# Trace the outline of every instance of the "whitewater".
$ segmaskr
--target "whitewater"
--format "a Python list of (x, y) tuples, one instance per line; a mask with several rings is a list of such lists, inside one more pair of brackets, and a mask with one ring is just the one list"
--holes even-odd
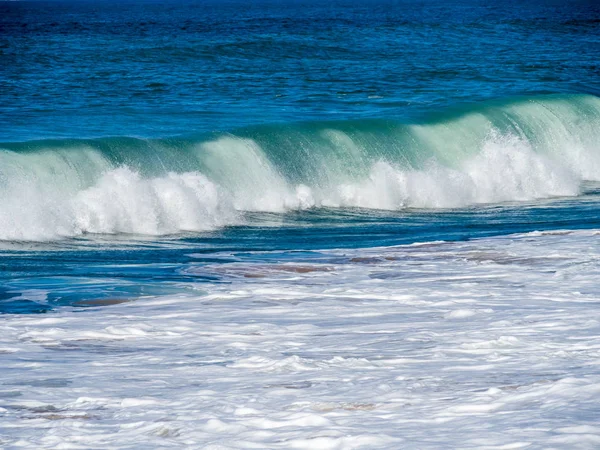
[(583, 181), (600, 181), (600, 100), (594, 96), (574, 95), (527, 98), (475, 107), (411, 125), (391, 122), (303, 124), (250, 129), (206, 139), (143, 140), (126, 138), (8, 143), (0, 145), (1, 179), (0, 240), (48, 240), (91, 233), (124, 233), (162, 235), (188, 231), (203, 231), (244, 223), (244, 211), (283, 213), (292, 210), (324, 207), (396, 210), (408, 208), (453, 208), (485, 203), (494, 203), (578, 195)]
[(596, 312), (600, 290), (599, 156), (600, 102), (594, 95), (519, 99), (480, 106), (418, 124), (374, 123), (297, 124), (249, 129), (211, 138), (152, 140), (113, 138), (4, 144), (2, 171), (1, 255), (8, 270), (2, 275), (0, 335), (0, 445), (9, 448), (158, 448), (175, 446), (214, 449), (261, 448), (540, 448), (593, 448), (600, 443), (598, 399), (600, 394), (600, 325)]
[(200, 284), (192, 278), (176, 294), (144, 295), (134, 301), (81, 301), (78, 308), (63, 308), (59, 314), (14, 316), (1, 322), (1, 440), (6, 448), (159, 448), (177, 446), (199, 448), (438, 448), (447, 446), (469, 448), (595, 448), (600, 441), (598, 398), (600, 391), (600, 323), (597, 318), (600, 251), (598, 232), (589, 230), (530, 233), (462, 242), (438, 242), (362, 250), (336, 250), (307, 253), (274, 252), (235, 258), (228, 252), (213, 255), (213, 264), (180, 267), (189, 277), (212, 277), (220, 283)]
[(600, 447), (600, 129), (600, 2), (436, 0), (194, 0), (162, 1), (0, 0), (0, 448), (5, 449), (452, 449), (594, 449)]

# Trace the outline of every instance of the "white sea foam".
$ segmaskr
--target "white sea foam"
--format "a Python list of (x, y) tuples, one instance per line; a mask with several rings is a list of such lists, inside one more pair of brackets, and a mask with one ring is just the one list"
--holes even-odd
[(143, 234), (165, 234), (183, 231), (199, 231), (208, 230), (236, 222), (237, 216), (230, 200), (217, 186), (200, 173), (169, 174), (164, 177), (144, 179), (137, 173), (127, 168), (120, 168), (105, 173), (95, 186), (77, 193), (70, 206), (74, 220), (73, 224), (76, 232), (107, 233), (123, 232)]
[(35, 316), (4, 316), (0, 322), (0, 442), (2, 447), (53, 448), (120, 448), (172, 446), (202, 448), (565, 448), (594, 448), (600, 440), (597, 421), (600, 398), (600, 322), (597, 318), (600, 266), (600, 232), (593, 230), (556, 233), (536, 233), (452, 243), (322, 252), (318, 260), (279, 261), (268, 257), (264, 263), (241, 262), (202, 267), (193, 264), (180, 267), (190, 279), (197, 273), (222, 277), (225, 283), (198, 284), (205, 296), (148, 297), (117, 305), (73, 311), (64, 307), (45, 319)]
[(531, 200), (556, 196), (570, 196), (578, 194), (581, 178), (558, 163), (543, 155), (537, 154), (527, 143), (513, 136), (504, 137), (494, 136), (485, 141), (481, 153), (464, 161), (457, 168), (447, 168), (432, 159), (424, 170), (404, 170), (382, 161), (375, 164), (366, 180), (337, 186), (337, 196), (329, 194), (329, 198), (323, 198), (319, 203), (329, 206), (354, 206), (392, 210), (407, 207), (432, 208), (443, 208), (464, 206), (482, 203)]
[[(457, 207), (482, 203), (530, 200), (549, 197), (577, 195), (583, 178), (600, 177), (599, 172), (589, 170), (600, 158), (579, 148), (575, 153), (564, 152), (566, 156), (538, 153), (526, 139), (490, 131), (476, 154), (446, 166), (433, 157), (420, 169), (401, 166), (396, 162), (381, 159), (373, 162), (364, 175), (345, 167), (338, 159), (331, 160), (309, 178), (300, 183), (290, 181), (253, 140), (228, 137), (200, 145), (197, 156), (203, 171), (169, 172), (159, 176), (144, 175), (130, 167), (113, 165), (99, 152), (85, 148), (70, 152), (50, 151), (33, 155), (4, 152), (1, 156), (10, 163), (2, 167), (0, 222), (0, 240), (44, 240), (87, 233), (130, 233), (155, 235), (208, 230), (242, 222), (242, 211), (282, 212), (313, 207), (357, 207), (394, 210), (410, 207), (429, 208)], [(336, 142), (352, 155), (355, 163), (361, 151), (344, 133), (336, 132)]]
[(12, 144), (0, 150), (0, 240), (47, 240), (87, 233), (130, 233), (154, 235), (209, 230), (243, 221), (243, 211), (281, 212), (316, 207), (356, 207), (390, 210), (412, 207), (425, 208), (459, 207), (483, 203), (526, 201), (557, 196), (577, 196), (584, 180), (600, 181), (600, 98), (588, 95), (533, 97), (474, 107), (436, 121), (419, 124), (368, 123), (313, 126), (274, 126), (245, 133), (245, 137), (224, 134), (212, 140), (146, 140), (126, 138), (101, 139), (94, 141), (61, 141)]

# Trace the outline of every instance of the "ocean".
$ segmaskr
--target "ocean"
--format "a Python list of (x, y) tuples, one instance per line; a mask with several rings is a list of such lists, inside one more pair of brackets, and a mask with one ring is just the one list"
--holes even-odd
[(0, 448), (304, 448), (308, 449), (597, 448), (600, 444), (600, 289), (600, 43), (600, 4), (592, 1), (374, 0), (100, 0), (0, 1)]

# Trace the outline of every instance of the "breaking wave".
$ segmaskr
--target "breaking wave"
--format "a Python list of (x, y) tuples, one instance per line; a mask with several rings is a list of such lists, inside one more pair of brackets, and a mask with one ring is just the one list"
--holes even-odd
[(317, 207), (353, 207), (396, 210), (404, 208), (443, 208), (488, 203), (577, 195), (583, 180), (600, 180), (600, 99), (586, 94), (526, 98), (489, 104), (444, 114), (421, 123), (407, 124), (381, 120), (357, 122), (296, 124), (258, 127), (227, 134), (204, 137), (149, 140), (129, 138), (47, 141), (0, 144), (0, 240), (48, 240), (88, 233), (134, 233), (156, 235), (190, 231), (202, 231), (242, 223), (243, 211), (279, 212)]

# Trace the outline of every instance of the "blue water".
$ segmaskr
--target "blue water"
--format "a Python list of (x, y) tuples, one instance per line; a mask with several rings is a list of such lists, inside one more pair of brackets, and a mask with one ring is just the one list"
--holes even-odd
[(0, 141), (23, 141), (37, 138), (117, 135), (162, 137), (168, 135), (232, 129), (251, 124), (313, 120), (381, 118), (405, 118), (461, 104), (514, 95), (575, 92), (598, 93), (600, 5), (592, 1), (565, 2), (551, 0), (490, 2), (481, 0), (447, 1), (382, 0), (372, 1), (340, 0), (325, 2), (313, 0), (205, 1), (130, 1), (100, 1), (1, 2), (0, 7), (0, 46), (2, 91)]
[(128, 2), (105, 1), (0, 2), (0, 313), (39, 313), (62, 307), (94, 306), (96, 301), (185, 293), (203, 283), (228, 282), (188, 268), (242, 260), (317, 261), (326, 248), (361, 248), (443, 240), (460, 240), (538, 230), (600, 228), (598, 212), (600, 169), (600, 5), (594, 2), (508, 1), (496, 5), (480, 0), (422, 1), (295, 0)]

